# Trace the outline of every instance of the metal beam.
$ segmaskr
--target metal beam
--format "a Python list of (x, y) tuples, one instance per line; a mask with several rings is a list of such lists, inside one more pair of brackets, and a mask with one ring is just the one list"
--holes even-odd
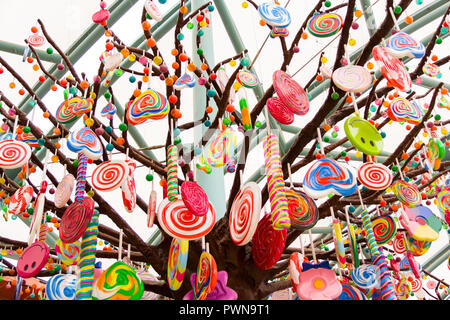
[[(2, 51), (18, 55), (23, 56), (25, 49), (29, 46), (21, 45), (17, 44), (6, 41), (0, 40), (0, 51)], [(44, 61), (56, 63), (60, 63), (61, 59), (61, 58), (62, 57), (57, 54), (49, 54), (45, 51), (39, 49), (35, 49), (36, 52), (41, 60)], [(29, 52), (33, 57), (34, 55), (30, 50)]]

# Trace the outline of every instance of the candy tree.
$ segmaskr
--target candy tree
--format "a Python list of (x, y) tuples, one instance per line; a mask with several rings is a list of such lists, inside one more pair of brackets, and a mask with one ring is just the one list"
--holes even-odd
[[(307, 1), (308, 13), (290, 1), (248, 1), (200, 0), (159, 1), (141, 0), (141, 14), (132, 18), (141, 31), (139, 40), (128, 44), (126, 30), (115, 26), (121, 16), (139, 1), (100, 2), (98, 9), (88, 13), (93, 23), (67, 51), (60, 48), (41, 18), (30, 29), (24, 44), (8, 52), (19, 53), (35, 72), (32, 79), (21, 74), (13, 61), (0, 55), (0, 76), (11, 80), (8, 87), (0, 87), (1, 136), (0, 141), (0, 191), (4, 225), (20, 219), (26, 226), (26, 241), (0, 235), (2, 261), (0, 291), (10, 290), (9, 299), (92, 300), (132, 300), (160, 298), (198, 300), (266, 299), (287, 288), (291, 299), (307, 300), (324, 299), (354, 300), (445, 299), (449, 282), (432, 271), (449, 258), (447, 232), (450, 217), (450, 189), (447, 129), (450, 106), (446, 76), (450, 55), (440, 56), (450, 28), (450, 7), (447, 1), (392, 0), (378, 1)], [(266, 35), (255, 54), (246, 48), (239, 33), (248, 26)], [(213, 29), (220, 25), (229, 36), (235, 53), (215, 63), (225, 44), (213, 38)], [(432, 34), (421, 40), (413, 33), (430, 21)], [(77, 63), (87, 47), (99, 60)], [(369, 33), (358, 49), (354, 49), (358, 33)], [(247, 21), (233, 22), (232, 13), (245, 15)], [(95, 64), (95, 74), (89, 78), (84, 67)], [(263, 65), (267, 50), (275, 58)], [(373, 17), (375, 8), (383, 15), (379, 21)], [(304, 52), (315, 53), (309, 60), (302, 56)], [(32, 282), (42, 278), (41, 287)], [(57, 105), (48, 96), (56, 97)]]

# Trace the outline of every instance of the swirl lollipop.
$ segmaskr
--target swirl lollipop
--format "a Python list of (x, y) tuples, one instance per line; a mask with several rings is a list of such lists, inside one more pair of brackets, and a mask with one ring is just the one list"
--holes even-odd
[(402, 31), (401, 31), (392, 35), (386, 42), (386, 48), (390, 54), (395, 57), (400, 59), (404, 57), (417, 58), (422, 58), (425, 54), (425, 48), (423, 44), (419, 42), (414, 39), (408, 34)]
[(81, 203), (76, 201), (69, 206), (65, 211), (60, 223), (59, 236), (62, 241), (66, 243), (72, 243), (79, 239), (83, 234), (87, 228), (91, 220), (94, 208), (94, 202), (90, 197), (85, 197)]
[(94, 169), (91, 179), (92, 179), (92, 185), (96, 190), (103, 191), (111, 191), (116, 189), (121, 186), (125, 182), (127, 178), (129, 173), (129, 169), (127, 164), (123, 161), (119, 160), (109, 160), (102, 163)]
[(61, 208), (65, 206), (70, 198), (71, 195), (74, 187), (75, 177), (71, 174), (66, 174), (58, 185), (55, 192), (54, 199), (55, 205), (57, 208)]
[(160, 225), (163, 230), (172, 237), (187, 240), (193, 240), (198, 239), (207, 234), (211, 231), (214, 225), (216, 216), (214, 208), (210, 201), (209, 206), (208, 214), (201, 216), (195, 216), (187, 209), (181, 197), (177, 197), (179, 199), (173, 202), (166, 198), (159, 204), (157, 217)]
[(441, 73), (440, 72), (439, 66), (438, 66), (435, 64), (426, 63), (423, 67), (422, 70), (424, 73), (426, 75), (430, 77), (440, 77)]
[(393, 248), (396, 253), (401, 254), (405, 253), (406, 251), (406, 247), (405, 238), (402, 233), (398, 234), (397, 234), (392, 243)]
[(208, 198), (205, 192), (202, 187), (195, 182), (189, 181), (184, 181), (181, 187), (181, 196), (186, 207), (190, 211), (195, 215), (201, 216), (207, 214), (209, 207), (209, 203)]
[(315, 36), (320, 37), (328, 37), (333, 35), (340, 31), (342, 27), (343, 23), (342, 17), (338, 14), (334, 13), (320, 13), (322, 14), (317, 14), (312, 17), (308, 22), (308, 28), (309, 32)]
[(72, 274), (58, 274), (51, 277), (48, 281), (46, 287), (46, 293), (49, 300), (74, 300), (76, 291), (77, 276)]
[(67, 146), (72, 152), (85, 154), (87, 157), (93, 160), (99, 160), (103, 153), (103, 147), (100, 140), (97, 136), (91, 129), (87, 127), (83, 127), (71, 133), (67, 141)]
[(444, 187), (438, 194), (436, 200), (437, 198), (437, 204), (438, 208), (442, 214), (443, 215), (450, 212), (450, 187)]
[(306, 194), (302, 192), (295, 190), (286, 189), (285, 192), (288, 205), (289, 212), (289, 216), (291, 220), (291, 225), (295, 228), (304, 231), (313, 227), (317, 223), (319, 216), (318, 209), (313, 199), (312, 199)]
[(441, 165), (441, 160), (445, 157), (446, 149), (444, 144), (440, 139), (436, 138), (431, 138), (429, 141), (427, 150), (428, 148), (427, 156), (434, 170), (439, 170), (439, 169)]
[(122, 192), (122, 198), (125, 209), (130, 213), (134, 211), (136, 204), (136, 189), (135, 180), (133, 175), (129, 175), (125, 181), (121, 186)]
[(231, 238), (235, 244), (242, 246), (250, 242), (256, 230), (260, 216), (261, 204), (261, 193), (258, 186), (255, 182), (250, 182), (241, 187), (233, 202), (230, 213), (229, 226)]
[(365, 68), (360, 66), (352, 65), (346, 65), (348, 66), (341, 67), (334, 71), (332, 75), (332, 79), (336, 86), (342, 90), (353, 93), (358, 92), (362, 92), (369, 88), (372, 83), (372, 77), (369, 71)]
[(31, 201), (33, 196), (33, 189), (30, 185), (25, 185), (16, 190), (16, 191), (11, 198), (10, 196), (10, 202), (8, 208), (8, 214), (20, 215), (26, 208)]
[(196, 81), (194, 77), (190, 74), (186, 73), (179, 77), (173, 86), (175, 90), (181, 90), (184, 88), (192, 88), (196, 85)]
[(236, 136), (234, 131), (228, 127), (226, 129), (218, 133), (216, 137), (209, 146), (208, 150), (207, 159), (210, 164), (215, 167), (219, 167), (223, 166), (227, 164), (234, 153), (234, 149), (236, 146)]
[(416, 185), (407, 183), (406, 181), (400, 180), (396, 180), (391, 186), (392, 190), (400, 202), (401, 202), (408, 207), (415, 207), (421, 204), (421, 195)]
[(279, 5), (274, 4), (270, 2), (265, 2), (258, 6), (258, 11), (260, 15), (262, 20), (268, 24), (274, 27), (279, 27), (283, 28), (289, 26), (291, 22), (291, 18), (289, 13), (286, 9)]
[(348, 284), (342, 284), (342, 292), (338, 298), (335, 300), (368, 300), (367, 298), (361, 290)]
[(168, 115), (169, 111), (169, 105), (165, 96), (158, 92), (153, 90), (147, 90), (140, 95), (127, 106), (127, 110), (126, 115), (127, 119), (130, 124), (135, 125), (141, 124), (145, 122), (150, 119), (155, 120), (162, 119)]
[(420, 123), (424, 114), (423, 110), (420, 107), (416, 102), (409, 102), (406, 98), (398, 97), (393, 100), (389, 106), (388, 110), (388, 114), (390, 118), (394, 121), (399, 121), (397, 122), (405, 121), (415, 125)]
[(288, 107), (291, 112), (298, 115), (302, 115), (306, 114), (309, 110), (309, 102), (308, 97), (306, 93), (302, 87), (289, 75), (281, 70), (273, 72), (273, 85), (276, 92), (280, 100)]
[(76, 96), (68, 100), (61, 103), (58, 107), (56, 113), (56, 117), (57, 121), (64, 124), (72, 122), (78, 119), (82, 114), (87, 113), (91, 111), (93, 106), (93, 102), (92, 99), (86, 99)]
[(117, 261), (101, 274), (94, 284), (92, 295), (93, 300), (140, 300), (144, 291), (144, 285), (141, 279), (137, 275), (134, 269), (122, 262)]
[(382, 216), (378, 217), (372, 221), (374, 235), (376, 240), (378, 244), (385, 244), (392, 240), (395, 235), (397, 231), (397, 227), (395, 222), (391, 216), (387, 215)]
[(28, 44), (34, 47), (38, 47), (42, 46), (45, 42), (45, 38), (41, 35), (35, 33), (35, 34), (30, 35), (27, 39)]
[(378, 163), (371, 162), (367, 162), (360, 166), (358, 173), (358, 180), (365, 186), (370, 189), (375, 190), (383, 190), (387, 188), (391, 185), (393, 177), (390, 169), (383, 165)]
[(181, 287), (185, 273), (188, 256), (189, 241), (174, 238), (171, 243), (168, 260), (167, 275), (168, 282), (170, 289), (176, 291)]
[(271, 38), (282, 37), (287, 37), (289, 34), (289, 32), (287, 28), (285, 28), (273, 27), (271, 31), (270, 36)]
[(287, 231), (286, 229), (276, 230), (273, 228), (270, 214), (266, 214), (259, 222), (255, 233), (252, 239), (252, 255), (255, 265), (262, 270), (269, 270), (280, 258), (285, 246)]
[(217, 282), (217, 266), (215, 260), (211, 254), (205, 251), (203, 251), (200, 257), (199, 264), (197, 268), (196, 279), (194, 287), (194, 300), (206, 300), (207, 295), (214, 290)]
[(60, 240), (62, 239), (57, 239), (55, 246), (55, 250), (58, 257), (61, 261), (63, 263), (66, 265), (74, 265), (78, 263), (80, 256), (80, 249), (81, 243), (82, 242), (78, 241), (71, 243), (65, 243)]
[(41, 147), (38, 142), (38, 140), (33, 134), (29, 133), (22, 132), (16, 136), (16, 140), (19, 141), (25, 142), (26, 143), (31, 147), (37, 147), (35, 148)]
[(370, 289), (378, 286), (379, 284), (380, 271), (378, 267), (374, 265), (363, 265), (353, 270), (351, 276), (353, 280), (357, 286), (363, 289)]
[(30, 147), (25, 143), (20, 141), (14, 140), (4, 140), (0, 142), (0, 168), (5, 169), (14, 169), (19, 168), (26, 164), (30, 158), (32, 152)]
[(110, 103), (109, 103), (103, 107), (101, 111), (101, 116), (105, 117), (112, 116), (112, 115), (116, 114), (117, 110), (116, 106), (114, 104)]
[(291, 124), (294, 120), (294, 113), (278, 98), (274, 97), (267, 99), (267, 107), (270, 113), (275, 119), (276, 120), (281, 123), (287, 125)]
[(409, 249), (414, 256), (420, 256), (424, 254), (428, 251), (431, 246), (432, 242), (430, 241), (421, 241), (417, 240), (412, 237), (408, 236), (407, 238), (408, 246)]
[(247, 88), (253, 88), (257, 86), (259, 82), (257, 78), (254, 74), (247, 70), (243, 70), (239, 71), (236, 77), (237, 81), (242, 85)]

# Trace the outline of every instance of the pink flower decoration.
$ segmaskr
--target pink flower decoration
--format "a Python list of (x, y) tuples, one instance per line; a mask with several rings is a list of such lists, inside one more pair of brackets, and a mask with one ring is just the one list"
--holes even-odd
[(301, 273), (299, 277), (299, 284), (297, 287), (297, 293), (300, 299), (305, 300), (331, 300), (337, 298), (341, 294), (342, 290), (342, 285), (337, 279), (334, 271), (324, 268), (319, 268), (315, 269), (313, 268)]

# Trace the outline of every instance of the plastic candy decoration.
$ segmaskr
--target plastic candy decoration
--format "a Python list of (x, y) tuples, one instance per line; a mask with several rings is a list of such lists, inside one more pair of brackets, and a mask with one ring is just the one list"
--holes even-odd
[(117, 261), (101, 274), (94, 284), (92, 295), (93, 300), (140, 300), (144, 291), (144, 285), (141, 279), (137, 275), (134, 269), (122, 262)]
[(227, 127), (226, 129), (218, 133), (215, 138), (210, 144), (208, 149), (207, 158), (207, 162), (214, 167), (220, 167), (226, 165), (234, 154), (234, 150), (236, 146), (236, 134), (231, 128)]
[(290, 255), (289, 262), (289, 266), (288, 268), (293, 290), (296, 291), (296, 289), (299, 284), (299, 276), (302, 271), (302, 265), (304, 258), (302, 254), (298, 252), (295, 252)]
[(54, 201), (55, 205), (57, 208), (61, 208), (65, 206), (70, 198), (71, 195), (74, 187), (75, 177), (71, 174), (66, 174), (58, 185), (55, 192), (54, 197)]
[(289, 26), (291, 22), (291, 18), (289, 13), (286, 9), (279, 5), (269, 2), (265, 2), (258, 6), (258, 11), (261, 17), (261, 19), (269, 25), (274, 27), (278, 27), (283, 28)]
[(145, 122), (150, 119), (155, 120), (162, 119), (167, 116), (170, 110), (169, 105), (165, 96), (157, 91), (152, 90), (148, 90), (140, 94), (136, 99), (128, 103), (127, 108), (126, 116), (129, 123), (133, 125), (141, 124)]
[(346, 268), (347, 266), (346, 260), (344, 243), (342, 234), (342, 230), (340, 226), (339, 221), (336, 219), (333, 220), (334, 240), (335, 250), (337, 258), (340, 268)]
[(178, 161), (177, 146), (173, 144), (168, 146), (167, 155), (167, 195), (170, 201), (176, 201), (178, 198), (178, 184), (177, 171), (178, 167), (177, 162)]
[(25, 185), (16, 190), (16, 191), (10, 199), (10, 202), (8, 208), (8, 214), (20, 215), (27, 207), (28, 205), (31, 201), (33, 196), (33, 189), (30, 185)]
[(159, 204), (157, 217), (159, 224), (164, 231), (172, 237), (175, 238), (187, 240), (194, 240), (199, 239), (209, 233), (214, 226), (216, 215), (213, 205), (209, 201), (209, 209), (207, 215), (199, 216), (193, 215), (186, 207), (180, 196), (177, 201), (173, 202), (170, 201), (166, 198)]
[(173, 86), (173, 88), (177, 90), (181, 90), (185, 88), (192, 88), (196, 85), (196, 81), (194, 77), (190, 74), (186, 73), (177, 79)]
[(87, 127), (83, 127), (71, 133), (67, 141), (67, 145), (69, 149), (73, 152), (78, 153), (82, 153), (92, 160), (99, 160), (103, 153), (103, 147), (100, 140), (97, 136), (91, 129)]
[(287, 125), (292, 124), (294, 120), (294, 113), (278, 98), (274, 97), (267, 99), (267, 106), (268, 110), (270, 113), (279, 123)]
[(110, 13), (108, 9), (105, 9), (106, 7), (107, 6), (102, 4), (103, 0), (101, 3), (101, 9), (93, 14), (92, 19), (93, 22), (99, 24), (106, 22), (110, 15)]
[(365, 68), (360, 66), (354, 65), (347, 65), (337, 69), (333, 72), (332, 77), (333, 81), (338, 88), (347, 92), (363, 92), (372, 85), (372, 76), (369, 71)]
[(402, 278), (396, 285), (396, 293), (397, 297), (401, 300), (407, 300), (412, 289), (412, 287), (410, 283), (406, 278)]
[(416, 185), (407, 183), (406, 181), (400, 180), (396, 180), (391, 186), (392, 190), (398, 199), (401, 202), (408, 207), (415, 207), (421, 204), (421, 195)]
[(255, 265), (262, 270), (269, 270), (279, 260), (284, 249), (287, 233), (287, 229), (277, 230), (273, 228), (270, 214), (266, 214), (259, 222), (255, 233), (252, 239), (252, 255)]
[(380, 46), (375, 46), (372, 51), (373, 56), (375, 60), (378, 64), (383, 75), (390, 83), (392, 85), (399, 89), (400, 91), (407, 92), (411, 90), (412, 83), (411, 78), (408, 72), (402, 62), (397, 58), (390, 55), (388, 51), (384, 47)]
[(153, 19), (158, 22), (162, 20), (163, 17), (160, 11), (157, 6), (156, 6), (152, 0), (146, 0), (144, 6), (146, 11), (150, 16)]
[(308, 22), (308, 28), (309, 32), (315, 36), (320, 37), (328, 37), (333, 35), (340, 31), (342, 27), (343, 23), (342, 17), (338, 14), (334, 13), (320, 13), (322, 14), (317, 14), (312, 17)]
[[(229, 78), (226, 72), (224, 67), (219, 67), (217, 71), (217, 78), (220, 89), (221, 87), (222, 92), (224, 91), (228, 82)], [(229, 103), (233, 103), (234, 100), (235, 102), (236, 95), (234, 90), (231, 90), (230, 92), (229, 99)]]
[(406, 98), (398, 97), (393, 100), (389, 106), (388, 111), (388, 116), (394, 121), (400, 122), (405, 121), (414, 125), (419, 124), (421, 121), (424, 113), (420, 106), (415, 101), (409, 102)]
[(342, 291), (338, 298), (335, 300), (368, 300), (367, 298), (361, 290), (348, 284), (342, 284)]
[(100, 57), (100, 59), (104, 65), (104, 69), (109, 72), (113, 71), (119, 67), (123, 59), (123, 55), (122, 54), (118, 52), (116, 48), (112, 48), (114, 49), (109, 51), (104, 51)]
[(414, 277), (412, 277), (412, 282), (411, 279), (411, 275), (413, 275), (412, 273), (408, 273), (406, 278), (407, 278), (411, 285), (411, 291), (415, 293), (421, 290), (422, 286), (422, 280)]
[(38, 47), (42, 46), (45, 42), (45, 38), (41, 35), (35, 33), (35, 34), (30, 35), (27, 39), (28, 44), (34, 47)]
[(416, 278), (420, 278), (420, 274), (422, 271), (422, 266), (416, 262), (411, 252), (407, 251), (406, 254), (407, 256), (402, 259), (401, 258), (400, 264), (399, 264), (402, 271), (409, 271), (413, 272), (413, 273)]
[(415, 58), (422, 58), (425, 54), (425, 48), (423, 44), (419, 42), (414, 39), (408, 34), (402, 31), (399, 31), (390, 37), (386, 42), (386, 48), (389, 53), (393, 56), (400, 59), (404, 57)]
[(247, 96), (245, 88), (240, 88), (238, 92), (240, 111), (241, 109), (242, 124), (245, 130), (248, 130), (252, 129), (252, 123), (247, 101)]
[(429, 76), (430, 77), (440, 77), (441, 73), (440, 72), (439, 66), (438, 66), (435, 64), (426, 63), (423, 67), (422, 69), (425, 75)]
[(0, 142), (0, 168), (5, 169), (14, 169), (19, 168), (26, 164), (30, 158), (32, 152), (30, 147), (25, 143), (20, 141), (12, 140), (4, 140)]
[(392, 240), (395, 235), (397, 231), (397, 227), (395, 222), (391, 216), (387, 215), (383, 215), (376, 218), (372, 221), (373, 230), (375, 238), (378, 244), (382, 245), (387, 243)]
[(293, 113), (298, 115), (302, 115), (306, 114), (309, 110), (309, 102), (308, 97), (306, 93), (302, 87), (289, 75), (281, 70), (273, 72), (273, 85), (276, 92), (279, 98), (289, 109)]
[(450, 213), (450, 187), (444, 187), (438, 194), (436, 200), (437, 198), (437, 204), (438, 208), (443, 215), (447, 214), (445, 213)]
[(406, 247), (405, 238), (402, 233), (398, 234), (397, 234), (393, 241), (393, 248), (396, 253), (401, 254), (402, 254), (406, 252)]
[(271, 38), (282, 37), (287, 37), (289, 34), (289, 32), (287, 28), (273, 27), (269, 35), (270, 35)]
[(438, 239), (440, 230), (442, 229), (442, 223), (439, 218), (437, 218), (429, 208), (422, 206), (416, 206), (418, 207), (410, 208), (406, 207), (405, 210), (406, 216), (408, 217), (408, 221), (405, 221), (401, 215), (400, 217), (400, 221), (403, 226), (414, 239), (421, 241), (434, 241)]
[[(237, 300), (238, 296), (236, 292), (228, 286), (227, 288), (228, 275), (226, 271), (218, 271), (217, 274), (217, 282), (214, 290), (206, 296), (206, 300)], [(190, 290), (183, 298), (183, 300), (194, 300), (194, 290)], [(192, 273), (190, 278), (190, 282), (193, 288), (195, 285), (196, 277), (196, 273)]]
[(111, 191), (116, 189), (125, 183), (129, 173), (128, 165), (124, 161), (120, 160), (109, 160), (104, 162), (103, 162), (93, 170), (92, 177), (91, 176), (92, 185), (96, 190), (101, 191)]
[(236, 245), (242, 246), (250, 242), (256, 230), (260, 216), (261, 206), (261, 193), (258, 185), (254, 182), (248, 182), (239, 190), (233, 202), (230, 213), (229, 226), (231, 238)]
[(149, 205), (148, 204), (147, 214), (148, 218), (147, 219), (147, 225), (150, 229), (153, 226), (154, 220), (156, 213), (156, 202), (157, 196), (156, 191), (152, 190), (150, 194)]
[(438, 107), (440, 108), (444, 108), (448, 110), (450, 110), (450, 100), (446, 97), (442, 95), (439, 99), (439, 102)]
[(174, 238), (171, 243), (168, 260), (167, 277), (169, 286), (171, 290), (175, 291), (179, 289), (183, 281), (187, 263), (188, 255), (189, 241), (176, 239)]
[(190, 211), (195, 215), (200, 216), (205, 215), (208, 211), (209, 207), (209, 203), (208, 198), (205, 192), (202, 187), (195, 182), (189, 181), (185, 181), (181, 186), (181, 196), (186, 207)]
[(49, 248), (45, 243), (40, 241), (36, 241), (25, 249), (22, 253), (18, 259), (16, 269), (19, 276), (25, 279), (30, 278), (36, 276), (40, 272), (47, 262), (49, 257)]
[(196, 164), (197, 169), (201, 170), (202, 171), (207, 174), (209, 174), (212, 172), (212, 168), (210, 164), (207, 160), (203, 154), (201, 154), (198, 159), (198, 161)]
[(409, 249), (414, 256), (420, 256), (426, 253), (431, 246), (432, 242), (430, 241), (421, 241), (417, 240), (412, 237), (408, 236), (407, 238), (408, 246)]
[(317, 222), (319, 217), (319, 212), (317, 207), (313, 199), (312, 199), (306, 194), (297, 190), (285, 189), (286, 198), (288, 204), (289, 216), (291, 220), (291, 226), (296, 229), (304, 231), (309, 229), (313, 227)]
[(351, 276), (353, 280), (357, 286), (363, 289), (370, 289), (379, 286), (380, 271), (378, 267), (373, 265), (363, 265), (353, 270)]
[(366, 162), (361, 165), (358, 171), (358, 180), (366, 187), (373, 190), (383, 190), (387, 188), (391, 185), (393, 177), (391, 172), (389, 168), (388, 168), (382, 164), (373, 162)]
[(33, 134), (29, 133), (22, 132), (16, 136), (16, 140), (19, 141), (25, 142), (26, 143), (31, 147), (41, 147), (38, 142), (38, 140)]
[(299, 278), (299, 284), (297, 287), (297, 295), (302, 300), (332, 300), (338, 297), (342, 291), (342, 284), (337, 280), (335, 272), (330, 267), (328, 261), (325, 261), (320, 264), (314, 265), (307, 263), (303, 263), (303, 272), (300, 273)]
[(136, 204), (136, 189), (135, 180), (133, 175), (129, 175), (125, 181), (121, 186), (122, 192), (122, 198), (125, 209), (130, 213), (134, 211)]
[(236, 80), (243, 86), (247, 88), (252, 88), (256, 87), (259, 83), (259, 82), (257, 78), (254, 74), (247, 70), (242, 70), (238, 72), (236, 76)]
[(351, 249), (351, 253), (353, 258), (354, 264), (354, 268), (358, 268), (359, 266), (359, 253), (357, 240), (356, 235), (354, 228), (355, 227), (351, 224), (349, 225), (348, 226), (348, 241)]
[(354, 147), (360, 151), (368, 155), (377, 155), (383, 151), (384, 144), (383, 139), (381, 135), (377, 129), (368, 121), (362, 118), (358, 115), (354, 115), (348, 118), (347, 118), (344, 124), (344, 128), (346, 136)]
[(445, 156), (446, 151), (444, 143), (439, 139), (437, 138), (430, 138), (428, 145), (428, 151), (427, 155), (429, 159), (434, 170), (439, 170), (439, 169), (441, 165), (441, 161)]
[(349, 167), (339, 163), (333, 159), (324, 157), (322, 159), (316, 160), (308, 170), (303, 181), (303, 187), (305, 192), (311, 197), (316, 199), (327, 196), (330, 192), (337, 195), (348, 196), (354, 194), (357, 188), (356, 176)]
[(102, 108), (101, 112), (101, 116), (106, 117), (111, 116), (115, 114), (116, 114), (117, 110), (116, 106), (114, 104), (110, 103), (108, 103)]
[(291, 226), (285, 193), (285, 188), (281, 163), (280, 151), (279, 150), (278, 138), (273, 134), (269, 134), (263, 138), (263, 144), (266, 170), (267, 174), (267, 181), (271, 208), (272, 222), (275, 230), (279, 230), (287, 228)]
[(78, 96), (75, 96), (70, 99), (61, 103), (57, 109), (56, 114), (56, 118), (59, 122), (64, 124), (72, 122), (79, 118), (82, 115), (91, 111), (93, 106), (93, 102), (91, 98), (85, 99)]
[(197, 268), (196, 279), (194, 287), (194, 300), (205, 300), (208, 294), (213, 291), (216, 285), (217, 281), (217, 266), (215, 260), (211, 254), (205, 251), (203, 251), (200, 257), (199, 264)]
[(78, 263), (80, 256), (80, 248), (81, 242), (77, 241), (73, 243), (65, 243), (61, 241), (62, 240), (58, 238), (55, 245), (55, 250), (58, 257), (61, 261), (63, 263), (66, 265), (73, 265)]
[(81, 237), (88, 227), (91, 220), (94, 208), (94, 202), (90, 197), (85, 197), (81, 203), (76, 201), (69, 206), (65, 211), (63, 216), (60, 221), (59, 236), (62, 241), (66, 243), (72, 243), (76, 241)]
[(58, 274), (51, 277), (48, 281), (46, 287), (46, 294), (49, 300), (74, 300), (76, 291), (77, 276), (72, 274)]

